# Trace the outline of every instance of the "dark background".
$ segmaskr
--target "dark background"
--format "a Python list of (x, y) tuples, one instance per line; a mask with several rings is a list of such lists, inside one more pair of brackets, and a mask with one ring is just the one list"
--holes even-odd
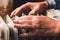
[(23, 4), (27, 3), (28, 2), (39, 2), (43, 0), (14, 0), (13, 5), (14, 3), (14, 9), (22, 5)]

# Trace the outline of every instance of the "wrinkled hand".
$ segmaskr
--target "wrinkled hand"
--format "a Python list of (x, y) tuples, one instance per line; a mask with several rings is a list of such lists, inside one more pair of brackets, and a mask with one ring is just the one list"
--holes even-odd
[(56, 21), (45, 16), (24, 16), (20, 17), (18, 19), (14, 20), (13, 19), (14, 25), (15, 27), (19, 29), (24, 29), (22, 28), (28, 29), (32, 29), (34, 30), (28, 33), (24, 33), (19, 35), (19, 36), (24, 37), (36, 36), (43, 35), (49, 35), (44, 33), (49, 33), (53, 34), (55, 31), (57, 21), (56, 23)]
[(26, 14), (33, 15), (37, 14), (36, 13), (44, 11), (47, 7), (47, 5), (48, 5), (46, 1), (42, 1), (44, 2), (29, 2), (25, 4), (24, 4), (21, 6), (17, 8), (11, 13), (11, 17), (18, 15), (19, 15), (20, 17), (22, 12)]

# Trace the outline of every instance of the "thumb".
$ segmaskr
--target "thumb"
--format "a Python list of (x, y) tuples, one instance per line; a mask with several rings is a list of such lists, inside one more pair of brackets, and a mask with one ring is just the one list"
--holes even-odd
[(39, 8), (36, 7), (30, 11), (28, 15), (35, 15), (39, 12)]

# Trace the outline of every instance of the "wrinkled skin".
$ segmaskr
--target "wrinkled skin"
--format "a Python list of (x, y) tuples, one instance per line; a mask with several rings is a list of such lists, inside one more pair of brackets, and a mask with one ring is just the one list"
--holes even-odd
[(47, 10), (48, 5), (49, 4), (45, 1), (41, 2), (29, 2), (25, 4), (24, 4), (21, 6), (17, 8), (11, 13), (11, 17), (17, 16), (15, 15), (21, 16), (21, 14), (22, 12), (29, 15), (35, 15), (39, 12), (43, 12), (46, 8)]
[[(59, 31), (60, 27), (60, 22), (57, 21), (52, 19), (45, 16), (32, 16), (34, 15), (38, 13), (38, 12), (42, 12), (48, 8), (48, 3), (45, 1), (41, 2), (29, 2), (19, 7), (12, 12), (10, 16), (13, 17), (17, 15), (22, 17), (17, 18), (19, 19), (13, 20), (14, 24), (15, 27), (19, 29), (23, 29), (24, 28), (29, 30), (32, 29), (29, 33), (25, 33), (18, 35), (21, 37), (26, 37), (35, 36), (39, 36), (43, 35), (44, 36), (53, 35), (53, 36), (58, 34), (59, 33), (60, 33)], [(26, 16), (21, 16), (22, 11), (23, 12), (26, 14), (29, 14)]]
[(50, 35), (56, 35), (57, 32), (58, 34), (58, 30), (56, 30), (57, 26), (56, 23), (57, 25), (57, 21), (52, 19), (45, 16), (24, 16), (20, 17), (18, 19), (14, 20), (13, 19), (14, 25), (15, 27), (19, 29), (25, 28), (26, 29), (30, 29), (28, 30), (33, 29), (31, 32), (18, 35), (21, 37), (25, 37), (36, 36), (47, 35), (45, 36)]

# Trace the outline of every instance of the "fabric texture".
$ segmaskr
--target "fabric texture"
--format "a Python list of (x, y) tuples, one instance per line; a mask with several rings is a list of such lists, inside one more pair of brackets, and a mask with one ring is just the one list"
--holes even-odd
[(55, 0), (46, 0), (48, 3), (48, 8), (56, 8), (56, 4)]
[(55, 9), (60, 9), (60, 0), (46, 0), (48, 3), (48, 8), (49, 8), (52, 9), (50, 8)]

